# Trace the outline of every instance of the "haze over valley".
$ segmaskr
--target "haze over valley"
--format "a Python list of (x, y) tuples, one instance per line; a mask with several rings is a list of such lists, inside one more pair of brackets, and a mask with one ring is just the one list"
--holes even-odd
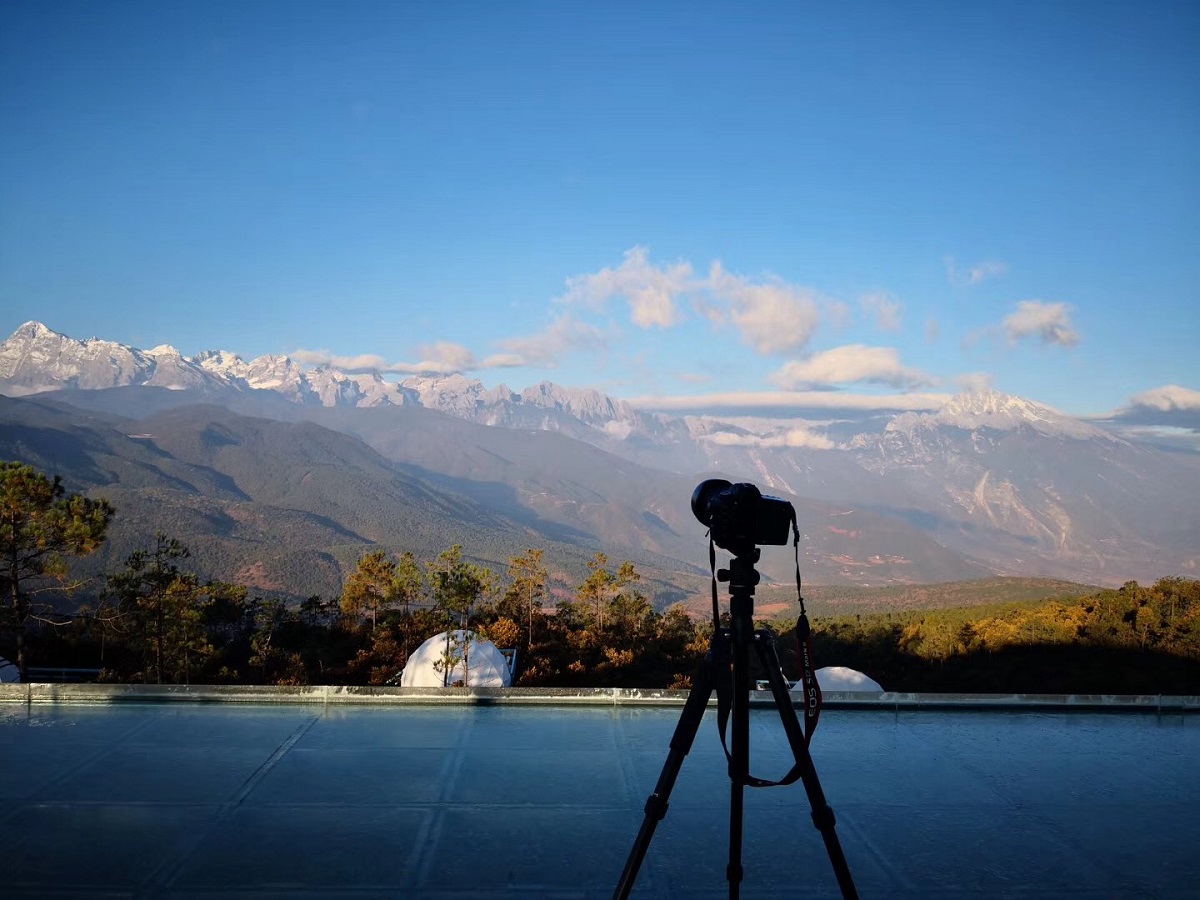
[[(956, 395), (933, 411), (812, 420), (648, 412), (592, 390), (543, 383), (519, 393), (459, 376), (385, 380), (272, 356), (245, 361), (225, 350), (185, 357), (167, 346), (148, 351), (98, 339), (77, 340), (30, 321), (0, 345), (0, 454), (63, 475), (70, 488), (108, 497), (119, 510), (110, 546), (94, 563), (101, 568), (159, 529), (193, 546), (204, 574), (294, 596), (337, 592), (344, 572), (371, 545), (431, 555), (454, 542), (496, 567), (527, 546), (544, 546), (568, 583), (597, 549), (635, 562), (649, 573), (663, 602), (704, 590), (705, 532), (689, 510), (691, 491), (703, 477), (749, 480), (795, 504), (801, 529), (801, 570), (809, 584), (891, 585), (961, 580), (997, 575), (1042, 576), (1106, 585), (1195, 572), (1200, 541), (1200, 455), (1136, 441), (1029, 400), (986, 389)], [(783, 583), (790, 576), (790, 551), (768, 547), (763, 571)]]

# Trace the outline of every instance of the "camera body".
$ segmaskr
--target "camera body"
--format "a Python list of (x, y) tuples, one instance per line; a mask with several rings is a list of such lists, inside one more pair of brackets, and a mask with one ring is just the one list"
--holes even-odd
[(713, 541), (718, 546), (736, 554), (748, 551), (755, 545), (786, 545), (789, 541), (791, 527), (795, 514), (791, 503), (777, 498), (763, 495), (755, 485), (748, 483), (733, 484), (722, 479), (709, 479), (697, 486), (691, 501), (692, 510), (700, 522), (709, 527)]

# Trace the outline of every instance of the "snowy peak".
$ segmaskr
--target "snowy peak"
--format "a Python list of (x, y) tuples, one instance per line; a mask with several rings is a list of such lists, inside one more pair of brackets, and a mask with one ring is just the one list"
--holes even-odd
[(230, 379), (243, 378), (248, 368), (246, 362), (238, 355), (227, 351), (219, 350), (206, 350), (197, 354), (191, 359), (199, 366), (219, 377)]
[(1094, 438), (1116, 440), (1111, 434), (1058, 411), (1048, 406), (989, 388), (957, 394), (933, 413), (906, 413), (896, 417), (887, 427), (887, 431), (911, 435), (917, 431), (950, 427), (968, 431), (984, 429), (1004, 432), (1026, 429), (1046, 436), (1086, 440)]
[(40, 322), (31, 320), (26, 322), (16, 329), (10, 339), (35, 340), (41, 338), (54, 337), (63, 338), (65, 336), (52, 331), (46, 326)]
[(166, 343), (146, 351), (93, 337), (83, 342), (56, 332), (33, 320), (22, 325), (0, 345), (0, 392), (16, 396), (66, 388), (95, 389), (134, 385), (144, 385), (175, 389), (201, 388), (211, 391), (271, 390), (296, 403), (330, 406), (375, 406), (411, 402), (407, 392), (397, 384), (385, 381), (377, 375), (350, 375), (328, 368), (308, 370), (285, 355), (264, 355), (248, 362), (226, 350), (207, 350), (188, 358)]
[(225, 350), (206, 350), (187, 358), (169, 344), (145, 350), (94, 338), (82, 342), (55, 332), (38, 322), (27, 322), (0, 345), (0, 392), (15, 395), (69, 388), (92, 389), (131, 385), (150, 385), (175, 389), (202, 387), (210, 391), (272, 390), (296, 404), (332, 407), (365, 407), (413, 404), (491, 425), (602, 434), (622, 441), (636, 433), (656, 433), (664, 429), (659, 417), (648, 416), (594, 389), (572, 389), (545, 381), (518, 394), (503, 385), (492, 388), (461, 374), (410, 377), (401, 382), (387, 381), (377, 373), (349, 374), (327, 366), (307, 367), (284, 355), (264, 355), (248, 361)]
[(0, 381), (4, 381), (7, 394), (25, 394), (61, 388), (99, 389), (131, 384), (150, 384), (171, 388), (199, 386), (206, 380), (205, 373), (169, 346), (161, 346), (145, 352), (124, 345), (95, 338), (80, 341), (58, 333), (37, 322), (27, 322), (0, 345)]
[(425, 407), (460, 416), (470, 417), (482, 409), (510, 404), (518, 401), (519, 397), (504, 385), (488, 390), (479, 380), (467, 378), (460, 374), (431, 376), (413, 376), (402, 381), (400, 386), (413, 392), (420, 404)]
[(1003, 427), (1007, 424), (1046, 422), (1068, 418), (1047, 406), (989, 388), (961, 393), (954, 396), (934, 414), (944, 424), (960, 423), (963, 427)]
[(576, 389), (568, 388), (546, 381), (521, 391), (521, 401), (544, 408), (562, 410), (586, 422), (620, 420), (633, 421), (637, 414), (628, 404), (605, 395), (594, 389)]
[[(29, 321), (0, 344), (0, 392), (15, 395), (66, 388), (95, 389), (129, 385), (150, 385), (174, 389), (199, 388), (214, 392), (264, 390), (276, 392), (296, 404), (332, 407), (367, 407), (412, 404), (490, 425), (562, 431), (586, 439), (644, 440), (668, 446), (689, 438), (685, 421), (640, 412), (628, 404), (590, 388), (570, 388), (545, 381), (517, 393), (502, 385), (489, 389), (479, 381), (460, 374), (410, 377), (397, 384), (376, 374), (350, 374), (325, 366), (309, 368), (284, 355), (264, 355), (248, 361), (229, 351), (207, 350), (188, 358), (168, 344), (145, 351), (97, 338), (80, 341), (53, 331), (38, 321)], [(1037, 403), (987, 388), (956, 395), (934, 413), (905, 413), (887, 424), (886, 435), (919, 443), (949, 429), (965, 432), (1029, 432), (1056, 438), (1117, 440), (1109, 433)], [(817, 446), (791, 428), (786, 441), (754, 442), (755, 446)], [(751, 443), (748, 435), (706, 435), (705, 444)], [(855, 437), (850, 446), (869, 445), (885, 435), (876, 434)], [(826, 439), (819, 447), (834, 446)]]

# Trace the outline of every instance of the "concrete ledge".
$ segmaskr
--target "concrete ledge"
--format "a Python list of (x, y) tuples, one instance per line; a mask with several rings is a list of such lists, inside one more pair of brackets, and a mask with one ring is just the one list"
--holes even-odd
[[(0, 703), (47, 704), (108, 704), (176, 702), (203, 703), (363, 705), (479, 705), (612, 706), (683, 706), (688, 691), (659, 689), (479, 688), (423, 688), (328, 686), (170, 685), (19, 683), (0, 685)], [(824, 706), (831, 709), (868, 710), (1128, 711), (1179, 714), (1200, 712), (1200, 696), (1152, 695), (966, 694), (876, 692), (825, 692)], [(770, 692), (754, 691), (751, 696), (752, 707), (774, 706)], [(802, 705), (798, 694), (795, 705)]]

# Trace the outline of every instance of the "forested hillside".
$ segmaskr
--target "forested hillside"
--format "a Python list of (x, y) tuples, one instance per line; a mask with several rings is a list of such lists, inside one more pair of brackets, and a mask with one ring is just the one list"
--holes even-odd
[(975, 692), (1200, 694), (1200, 581), (1168, 576), (1147, 587), (1130, 581), (1119, 589), (1100, 590), (1079, 597), (933, 610), (827, 617), (816, 623), (816, 653), (821, 664), (835, 663), (863, 670), (889, 690)]
[[(83, 669), (99, 680), (170, 683), (393, 684), (410, 655), (427, 637), (455, 628), (473, 630), (516, 653), (515, 684), (527, 686), (683, 687), (710, 644), (711, 616), (692, 616), (680, 603), (658, 611), (653, 591), (633, 562), (595, 553), (584, 576), (565, 594), (552, 595), (549, 563), (540, 547), (514, 554), (502, 573), (481, 565), (458, 543), (431, 557), (377, 548), (361, 553), (335, 597), (314, 596), (293, 604), (244, 583), (204, 580), (194, 571), (188, 547), (160, 532), (125, 557), (122, 567), (107, 572), (81, 602), (71, 567), (103, 546), (116, 511), (105, 501), (67, 493), (61, 482), (20, 463), (0, 463), (0, 585), (7, 599), (0, 613), (0, 652), (27, 669)], [(1048, 582), (1040, 599), (952, 608), (839, 615), (814, 607), (817, 665), (859, 668), (891, 691), (1200, 693), (1200, 581), (1168, 576), (1145, 588), (1137, 584), (1073, 595), (1054, 592), (1062, 583)], [(783, 636), (781, 660), (795, 677), (791, 619), (770, 623)], [(1035, 589), (1029, 582), (979, 584), (978, 597)], [(909, 589), (933, 600), (950, 588)]]

